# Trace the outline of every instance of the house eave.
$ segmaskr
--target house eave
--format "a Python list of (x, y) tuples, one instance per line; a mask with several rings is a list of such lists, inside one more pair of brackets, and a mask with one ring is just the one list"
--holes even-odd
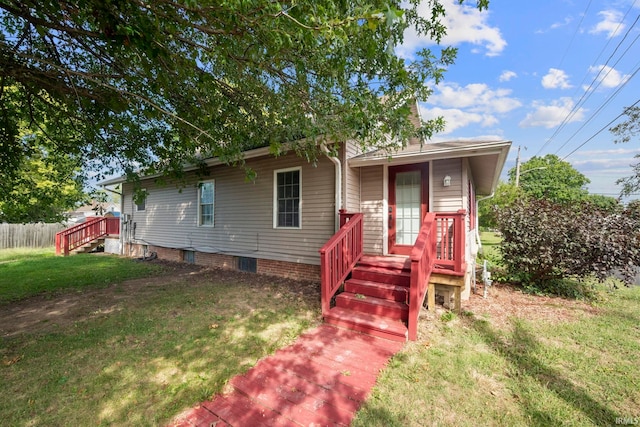
[[(504, 154), (505, 158), (511, 145), (511, 141), (502, 140), (502, 141), (481, 142), (469, 141), (467, 145), (448, 146), (443, 143), (429, 143), (422, 145), (419, 149), (414, 151), (406, 150), (399, 151), (389, 156), (383, 153), (378, 152), (365, 154), (349, 159), (348, 164), (352, 167), (359, 167), (381, 165), (394, 165), (420, 163), (425, 161), (445, 159)], [(462, 141), (456, 141), (456, 143), (465, 143)]]
[[(271, 154), (270, 147), (262, 147), (243, 152), (243, 159), (248, 159), (260, 157)], [(123, 175), (118, 177), (99, 182), (97, 185), (103, 187), (122, 183), (127, 181), (126, 176)], [(224, 162), (217, 157), (204, 159), (204, 163), (209, 167), (224, 164)], [(184, 172), (192, 171), (198, 169), (198, 166), (189, 164), (184, 167)], [(162, 174), (153, 174), (151, 175), (146, 175), (140, 178), (147, 179), (154, 179), (162, 176)]]
[(511, 145), (511, 141), (501, 140), (499, 141), (453, 141), (438, 143), (428, 143), (418, 147), (408, 147), (389, 156), (379, 152), (365, 154), (349, 159), (347, 164), (351, 167), (360, 167), (384, 165), (399, 165), (420, 163), (437, 160), (464, 158), (469, 159), (470, 168), (479, 195), (491, 194), (496, 188)]

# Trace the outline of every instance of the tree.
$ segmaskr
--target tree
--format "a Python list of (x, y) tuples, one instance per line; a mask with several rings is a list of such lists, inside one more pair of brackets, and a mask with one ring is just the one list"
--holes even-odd
[[(521, 165), (519, 183), (524, 194), (536, 199), (546, 199), (558, 203), (574, 203), (584, 199), (588, 193), (586, 186), (590, 180), (574, 168), (567, 162), (552, 154), (541, 157), (535, 156)], [(516, 168), (512, 168), (508, 173), (512, 184), (516, 181)]]
[[(34, 111), (40, 111), (42, 100), (34, 100), (30, 105), (22, 102), (19, 86), (4, 86), (0, 108), (0, 119), (5, 129), (11, 128), (14, 135), (14, 142), (0, 138), (0, 148), (8, 150), (8, 155), (0, 155), (0, 162), (3, 166), (0, 170), (0, 222), (20, 223), (37, 222), (56, 222), (64, 220), (64, 213), (86, 199), (83, 189), (85, 180), (81, 175), (81, 164), (78, 158), (57, 147), (54, 142), (72, 141), (79, 145), (82, 141), (81, 135), (71, 129), (66, 129), (62, 124), (70, 125), (53, 109), (50, 115), (43, 112), (37, 115)], [(59, 109), (64, 109), (63, 105), (58, 105)], [(51, 105), (53, 100), (47, 100)]]
[[(615, 143), (626, 143), (637, 137), (640, 132), (640, 107), (634, 105), (625, 109), (624, 114), (628, 117), (625, 121), (611, 128), (610, 132), (617, 136)], [(632, 175), (621, 179), (617, 180), (615, 184), (622, 185), (621, 196), (627, 196), (640, 191), (640, 161), (631, 165), (632, 169)], [(640, 154), (636, 154), (634, 158), (640, 159)]]
[[(393, 53), (408, 27), (438, 42), (447, 30), (440, 21), (445, 12), (440, 0), (429, 1), (433, 12), (425, 19), (418, 14), (419, 1), (345, 1), (323, 0), (281, 1), (253, 0), (241, 1), (187, 0), (182, 1), (88, 0), (77, 2), (53, 0), (0, 0), (0, 124), (0, 137), (5, 154), (0, 160), (2, 170), (19, 161), (22, 151), (14, 118), (36, 123), (43, 114), (65, 132), (47, 135), (54, 149), (78, 158), (95, 169), (121, 169), (133, 179), (137, 172), (181, 175), (184, 163), (200, 163), (203, 158), (216, 156), (230, 163), (242, 163), (242, 151), (259, 146), (271, 146), (273, 154), (280, 154), (283, 142), (313, 162), (321, 152), (321, 142), (357, 139), (365, 147), (391, 150), (415, 135), (426, 138), (444, 125), (441, 119), (431, 120), (416, 129), (409, 119), (409, 98), (426, 99), (430, 93), (428, 82), (438, 82), (454, 59), (456, 49), (422, 50), (414, 60), (406, 60)], [(18, 87), (14, 102), (4, 105), (7, 87)], [(488, 0), (477, 0), (480, 11), (488, 6)]]
[(79, 173), (80, 170), (73, 160), (60, 153), (50, 153), (43, 147), (35, 146), (22, 160), (11, 181), (11, 188), (8, 192), (0, 194), (0, 222), (17, 223), (50, 222), (62, 222), (65, 218), (65, 212), (76, 207), (78, 202), (84, 200), (86, 196), (83, 190), (84, 180)]
[(500, 181), (497, 186), (495, 193), (493, 197), (482, 200), (478, 203), (478, 208), (479, 224), (481, 227), (494, 228), (498, 226), (496, 217), (497, 211), (513, 204), (518, 199), (523, 196), (521, 189), (514, 184)]

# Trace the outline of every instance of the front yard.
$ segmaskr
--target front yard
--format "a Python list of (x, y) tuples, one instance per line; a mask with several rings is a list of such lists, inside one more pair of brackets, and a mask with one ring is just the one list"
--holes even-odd
[[(101, 262), (123, 262), (134, 271), (145, 269), (143, 277), (123, 281), (110, 278), (108, 268), (99, 274), (90, 273), (94, 283), (66, 290), (54, 285), (52, 290), (18, 291), (23, 282), (32, 285), (42, 279), (41, 262), (52, 262), (47, 256), (30, 258), (10, 282), (1, 282), (14, 267), (0, 253), (0, 327), (0, 420), (9, 425), (161, 425), (185, 409), (220, 392), (231, 377), (248, 369), (259, 359), (292, 342), (304, 330), (320, 322), (319, 286), (246, 274), (200, 269), (194, 266), (161, 263), (143, 264), (115, 257), (99, 256)], [(640, 421), (640, 286), (603, 294), (595, 304), (523, 294), (504, 285), (492, 288), (486, 301), (479, 294), (463, 305), (462, 317), (442, 310), (422, 315), (419, 340), (406, 345), (381, 375), (371, 396), (355, 418), (355, 426), (490, 425), (615, 425), (617, 421)], [(74, 264), (81, 256), (55, 259), (69, 275), (74, 268), (79, 278), (86, 270)]]

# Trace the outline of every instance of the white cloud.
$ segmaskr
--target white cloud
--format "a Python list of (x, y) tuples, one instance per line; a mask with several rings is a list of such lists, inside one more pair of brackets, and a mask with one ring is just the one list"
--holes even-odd
[(621, 12), (614, 10), (605, 10), (598, 13), (602, 20), (589, 30), (589, 33), (594, 34), (607, 33), (607, 37), (610, 38), (614, 37), (621, 33), (625, 29), (625, 25), (621, 22), (623, 17)]
[[(490, 26), (487, 22), (490, 15), (488, 11), (480, 11), (475, 7), (466, 3), (461, 5), (455, 0), (443, 0), (442, 2), (446, 10), (446, 16), (442, 17), (441, 21), (447, 29), (447, 33), (442, 40), (442, 45), (456, 45), (467, 43), (482, 47), (487, 56), (497, 56), (503, 51), (507, 44), (502, 36), (499, 28)], [(435, 44), (426, 36), (420, 36), (412, 29), (407, 29), (404, 36), (404, 43), (396, 49), (397, 54), (405, 58), (413, 58), (416, 50)], [(431, 14), (430, 1), (423, 0), (418, 8), (420, 16), (428, 19)]]
[(543, 87), (547, 89), (568, 89), (572, 87), (569, 83), (568, 79), (568, 75), (562, 70), (554, 68), (550, 68), (548, 73), (543, 77), (541, 82)]
[(494, 125), (497, 123), (497, 119), (490, 115), (485, 115), (453, 108), (445, 109), (437, 107), (433, 108), (427, 108), (421, 106), (420, 115), (425, 120), (433, 119), (439, 117), (443, 117), (446, 123), (445, 130), (440, 134), (448, 134), (457, 129), (465, 127), (472, 124), (478, 124), (485, 127)]
[(508, 70), (504, 70), (499, 77), (499, 81), (502, 82), (510, 81), (512, 79), (517, 77), (517, 75), (515, 72)]
[[(613, 88), (618, 86), (622, 84), (628, 80), (630, 76), (621, 74), (620, 72), (611, 67), (604, 65), (599, 65), (595, 66), (591, 66), (588, 71), (597, 75), (597, 82), (602, 86), (606, 88)], [(587, 90), (588, 86), (583, 89)]]
[[(571, 98), (565, 97), (553, 101), (547, 105), (537, 101), (533, 103), (534, 112), (528, 114), (518, 125), (523, 128), (530, 127), (539, 127), (552, 128), (559, 125), (570, 113), (575, 105)], [(578, 108), (567, 122), (569, 123), (584, 120), (585, 110), (582, 108)]]
[(428, 119), (443, 116), (446, 122), (446, 130), (442, 133), (447, 134), (457, 129), (474, 124), (484, 127), (496, 126), (499, 122), (497, 115), (507, 113), (521, 106), (521, 102), (515, 98), (511, 97), (511, 90), (505, 89), (491, 89), (485, 84), (471, 84), (464, 86), (451, 83), (439, 85), (435, 92), (428, 100), (428, 104), (435, 105), (431, 108), (425, 105), (421, 105), (421, 114), (424, 119)]
[(547, 32), (553, 30), (567, 26), (573, 21), (573, 17), (569, 16), (565, 17), (563, 21), (553, 23), (548, 29), (541, 30), (537, 30), (536, 33), (538, 34), (542, 34)]
[(438, 91), (429, 97), (428, 102), (440, 107), (463, 108), (468, 109), (473, 112), (477, 112), (485, 114), (490, 113), (505, 113), (514, 110), (522, 105), (520, 101), (510, 96), (512, 91), (508, 89), (490, 89), (487, 84), (479, 83), (469, 84), (465, 86), (460, 86), (454, 83), (440, 85), (435, 89)]

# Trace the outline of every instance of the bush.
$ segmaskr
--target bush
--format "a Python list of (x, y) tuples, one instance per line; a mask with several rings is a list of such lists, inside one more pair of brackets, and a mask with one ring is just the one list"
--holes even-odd
[(619, 271), (627, 283), (633, 282), (634, 266), (640, 265), (640, 220), (633, 209), (621, 210), (600, 210), (592, 204), (561, 205), (538, 199), (519, 199), (515, 203), (496, 212), (498, 228), (504, 237), (500, 249), (508, 275), (526, 287), (569, 296), (574, 291), (568, 291), (566, 278), (585, 278), (592, 275), (603, 282), (615, 270)]

